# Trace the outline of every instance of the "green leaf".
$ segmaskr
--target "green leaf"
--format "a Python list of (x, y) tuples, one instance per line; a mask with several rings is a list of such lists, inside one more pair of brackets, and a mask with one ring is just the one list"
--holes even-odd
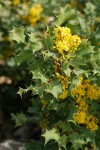
[(46, 131), (45, 134), (41, 135), (45, 138), (45, 144), (47, 144), (50, 140), (54, 140), (59, 143), (61, 139), (59, 133), (56, 132), (58, 131), (54, 128), (50, 130), (45, 129), (47, 130)]
[(24, 89), (20, 87), (18, 92), (16, 93), (19, 94), (21, 97), (22, 99), (22, 94), (28, 91), (26, 90), (28, 89)]
[(43, 150), (44, 148), (43, 142), (41, 141), (31, 141), (33, 142), (29, 142), (25, 143), (26, 150)]
[(32, 51), (28, 50), (24, 50), (22, 51), (16, 56), (15, 61), (16, 61), (18, 66), (24, 62), (27, 61), (28, 64), (32, 59), (33, 57)]
[(72, 70), (68, 68), (70, 67), (65, 67), (67, 68), (62, 68), (63, 72), (68, 76), (70, 77), (71, 71)]
[[(43, 57), (40, 57), (40, 59), (36, 59), (36, 58), (33, 54), (32, 59), (32, 63), (30, 64), (29, 65), (27, 69), (31, 71), (31, 72), (37, 70), (38, 67), (43, 73), (44, 67), (44, 61)], [(40, 60), (41, 60), (41, 61), (40, 62)]]
[(33, 49), (32, 47), (33, 53), (33, 54), (37, 51), (41, 50), (42, 49), (42, 45), (41, 42), (38, 41), (38, 44), (34, 44)]
[(68, 120), (67, 122), (62, 122), (60, 123), (60, 127), (62, 130), (62, 132), (72, 132), (73, 130), (70, 124), (69, 122), (68, 124)]
[(77, 133), (70, 135), (69, 138), (72, 144), (73, 144), (72, 148), (73, 146), (74, 150), (79, 150), (77, 149), (82, 148), (82, 145), (85, 144), (84, 138), (79, 134)]
[(53, 44), (54, 42), (52, 37), (50, 36), (52, 35), (48, 35), (45, 37), (44, 38), (42, 42), (44, 46), (45, 49), (52, 49), (53, 48)]
[(94, 76), (95, 74), (99, 74), (100, 72), (100, 68), (97, 69), (96, 67), (93, 71)]
[(49, 59), (51, 58), (49, 57), (56, 58), (56, 54), (51, 51), (45, 50), (47, 51), (40, 52), (43, 54), (44, 60), (45, 61)]
[(60, 12), (57, 18), (56, 25), (58, 26), (59, 24), (59, 26), (67, 22), (67, 21), (72, 20), (76, 18), (76, 15), (74, 9), (70, 9), (72, 8), (70, 6), (66, 6), (68, 7), (60, 8)]
[(29, 40), (32, 42), (36, 43), (39, 39), (37, 36), (38, 35), (34, 35), (36, 34), (31, 32), (30, 34), (26, 34), (29, 36)]
[(15, 116), (15, 114), (11, 114), (12, 118), (12, 120), (15, 120), (16, 124), (15, 126), (17, 127), (18, 126), (22, 126), (27, 120), (27, 119), (24, 113), (22, 111), (21, 113), (17, 113)]
[(88, 61), (90, 61), (84, 58), (84, 62), (82, 58), (80, 58), (83, 56), (78, 55), (81, 57), (79, 57), (74, 58), (69, 61), (70, 65), (71, 65), (75, 67), (79, 67), (83, 65), (86, 66)]
[(91, 61), (90, 59), (90, 64), (92, 65), (93, 69), (99, 68), (99, 67), (96, 62), (97, 61), (93, 60)]
[(42, 70), (38, 67), (36, 70), (32, 71), (33, 76), (32, 79), (40, 79), (42, 83), (48, 83), (48, 78), (46, 77), (44, 72), (42, 72)]
[[(28, 45), (29, 49), (32, 49), (33, 53), (33, 54), (37, 51), (41, 50), (43, 46), (41, 41), (38, 37), (38, 36), (31, 32), (32, 33), (28, 34), (29, 38), (29, 42)], [(37, 43), (38, 43), (38, 44), (37, 45)]]
[(94, 53), (94, 46), (91, 46), (87, 39), (83, 39), (85, 40), (82, 40), (82, 42), (79, 47), (77, 51), (77, 54), (82, 57), (84, 58), (86, 55)]
[(76, 124), (73, 119), (73, 114), (76, 113), (77, 110), (75, 106), (74, 107), (74, 102), (70, 102), (70, 112), (68, 118), (67, 117), (68, 122), (74, 122), (72, 123)]
[(24, 43), (25, 41), (25, 34), (24, 33), (25, 29), (19, 27), (19, 28), (14, 27), (12, 31), (10, 31), (10, 38), (13, 40), (18, 42), (19, 43)]
[[(36, 98), (32, 100), (32, 106), (28, 108), (28, 112), (33, 113), (39, 113), (40, 111), (40, 103), (39, 98)], [(33, 118), (34, 120), (36, 116), (33, 116)], [(39, 116), (38, 117), (39, 119)]]
[(58, 98), (59, 96), (62, 92), (62, 85), (57, 81), (53, 81), (55, 80), (51, 81), (49, 85), (48, 86), (46, 91), (52, 93), (55, 98)]
[(67, 150), (66, 147), (67, 142), (68, 140), (68, 136), (64, 135), (62, 136), (61, 137), (61, 146), (59, 147), (62, 147), (66, 150)]
[(33, 140), (35, 141), (27, 142), (26, 141), (25, 146), (26, 150), (57, 150), (58, 148), (58, 147), (57, 143), (47, 143), (44, 147), (44, 141), (40, 140), (41, 141), (37, 140), (39, 141)]
[(86, 70), (86, 71), (79, 68), (75, 68), (74, 72), (78, 77), (84, 74), (88, 77), (89, 71)]

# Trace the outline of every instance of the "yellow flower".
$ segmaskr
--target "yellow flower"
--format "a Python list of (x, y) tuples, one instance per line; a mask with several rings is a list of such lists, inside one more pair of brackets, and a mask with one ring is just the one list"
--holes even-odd
[(80, 98), (80, 101), (78, 98), (76, 101), (77, 107), (82, 110), (87, 111), (89, 107), (87, 103), (83, 100)]
[(80, 83), (80, 84), (75, 86), (75, 88), (71, 90), (72, 95), (76, 98), (76, 103), (75, 105), (78, 109), (77, 113), (73, 116), (73, 119), (79, 124), (83, 124), (87, 126), (85, 127), (91, 130), (96, 131), (98, 128), (98, 120), (95, 116), (91, 115), (86, 115), (87, 112), (89, 107), (87, 103), (86, 102), (87, 99), (93, 100), (97, 100), (100, 96), (100, 88), (95, 84), (91, 85), (90, 82), (90, 80), (83, 80), (83, 79), (81, 76)]
[(93, 100), (97, 100), (100, 96), (100, 89), (97, 85), (97, 84), (90, 85), (92, 84), (90, 84), (90, 80), (83, 80), (85, 81), (82, 80), (80, 85), (76, 85), (74, 89), (71, 90), (72, 95), (77, 98), (79, 97), (83, 97), (81, 98), (85, 100), (88, 99)]
[(20, 0), (13, 0), (12, 3), (14, 5), (18, 5), (20, 2)]
[(75, 122), (77, 122), (79, 124), (85, 124), (86, 118), (86, 112), (82, 111), (83, 110), (78, 110), (77, 112), (73, 117)]
[(81, 85), (83, 82), (83, 77), (81, 75), (80, 80)]
[(97, 100), (100, 96), (100, 88), (95, 84), (93, 85), (89, 85), (87, 89), (86, 96), (88, 98), (91, 100), (94, 100), (92, 99)]
[(40, 4), (36, 4), (32, 7), (31, 8), (29, 11), (29, 13), (27, 17), (29, 23), (33, 25), (34, 26), (39, 20), (40, 22), (41, 16), (41, 14), (43, 10), (42, 6)]
[(87, 128), (92, 130), (93, 131), (99, 130), (97, 129), (99, 128), (97, 124), (98, 124), (98, 119), (92, 115), (90, 115), (86, 117), (86, 126)]
[(67, 97), (68, 91), (67, 90), (63, 92), (59, 97), (59, 98), (63, 100)]
[(79, 124), (83, 124), (87, 126), (85, 127), (93, 131), (94, 131), (98, 130), (99, 126), (98, 128), (98, 120), (95, 116), (91, 115), (87, 116), (85, 111), (84, 111), (80, 109), (79, 109), (75, 115), (73, 117), (74, 121), (78, 123)]
[(72, 35), (70, 28), (64, 27), (57, 26), (59, 27), (55, 28), (55, 35), (56, 39), (55, 40), (55, 44), (54, 48), (56, 48), (60, 54), (64, 55), (65, 54), (71, 53), (75, 51), (81, 42), (80, 36), (79, 38), (77, 35)]

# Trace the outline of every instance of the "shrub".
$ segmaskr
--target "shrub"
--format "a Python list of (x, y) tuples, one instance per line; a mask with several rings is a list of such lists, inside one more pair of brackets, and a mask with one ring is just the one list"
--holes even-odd
[(46, 34), (42, 37), (40, 37), (33, 32), (29, 33), (25, 32), (25, 29), (21, 27), (19, 28), (14, 28), (10, 33), (11, 37), (16, 43), (18, 54), (16, 57), (16, 61), (18, 65), (25, 64), (26, 68), (28, 69), (32, 76), (31, 80), (31, 84), (26, 86), (26, 88), (19, 88), (18, 92), (21, 96), (31, 90), (33, 96), (31, 97), (32, 105), (28, 110), (31, 113), (33, 113), (33, 117), (29, 118), (32, 122), (36, 122), (40, 124), (41, 128), (45, 128), (45, 133), (42, 135), (45, 139), (45, 148), (41, 140), (39, 145), (34, 140), (32, 146), (30, 143), (30, 149), (35, 147), (35, 149), (60, 149), (58, 150), (67, 149), (76, 149), (74, 150), (90, 148), (100, 149), (99, 138), (99, 122), (100, 118), (99, 111), (99, 104), (100, 90), (98, 82), (99, 80), (99, 49), (92, 46), (88, 39), (81, 38), (77, 25), (77, 16), (74, 10), (67, 6), (68, 7), (61, 8), (60, 12), (55, 21), (51, 26), (47, 26)]

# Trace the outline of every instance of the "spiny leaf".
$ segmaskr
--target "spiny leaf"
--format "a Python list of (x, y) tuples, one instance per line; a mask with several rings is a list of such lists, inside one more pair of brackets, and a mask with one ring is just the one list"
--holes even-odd
[(27, 119), (24, 113), (20, 112), (22, 113), (17, 113), (16, 115), (14, 114), (11, 115), (13, 120), (15, 120), (16, 124), (16, 128), (18, 126), (22, 126), (27, 120)]
[(19, 94), (21, 97), (22, 99), (22, 94), (28, 91), (26, 90), (28, 89), (24, 89), (20, 87), (18, 92), (16, 93)]
[(18, 43), (22, 43), (20, 42), (24, 43), (25, 41), (25, 34), (24, 33), (25, 29), (19, 27), (19, 28), (14, 27), (12, 31), (10, 31), (10, 38), (13, 40), (17, 41)]
[(76, 15), (73, 9), (72, 10), (70, 6), (68, 6), (60, 9), (60, 13), (57, 18), (56, 25), (61, 25), (69, 20), (71, 20), (75, 19)]
[(32, 51), (26, 50), (22, 51), (21, 50), (20, 54), (17, 55), (15, 59), (15, 61), (16, 61), (18, 66), (24, 62), (26, 61), (29, 62), (31, 61), (33, 56)]
[(54, 42), (52, 37), (50, 36), (52, 35), (47, 35), (43, 40), (42, 42), (46, 50), (47, 49), (52, 49), (53, 47), (53, 42)]
[(48, 86), (47, 90), (45, 91), (52, 93), (55, 98), (58, 98), (59, 96), (62, 92), (62, 85), (57, 81), (51, 81), (49, 85)]
[(62, 136), (61, 137), (61, 146), (66, 150), (67, 150), (66, 147), (66, 145), (68, 140), (68, 136), (64, 135)]
[(79, 150), (77, 149), (82, 148), (82, 145), (86, 143), (85, 142), (82, 136), (77, 133), (75, 134), (73, 134), (69, 136), (70, 140), (73, 145), (72, 148), (73, 146), (74, 150)]
[(36, 43), (39, 39), (37, 36), (38, 35), (34, 35), (36, 34), (31, 32), (30, 34), (27, 33), (28, 37), (29, 36), (29, 40), (32, 42)]
[(86, 55), (94, 53), (94, 46), (91, 46), (87, 40), (88, 39), (84, 39), (84, 41), (83, 39), (77, 51), (77, 54), (80, 56), (84, 58), (85, 55), (86, 57)]
[(47, 83), (48, 82), (48, 78), (46, 77), (44, 72), (42, 72), (42, 70), (38, 67), (36, 70), (32, 71), (33, 77), (33, 79), (39, 79), (43, 82), (41, 83)]
[(44, 60), (45, 61), (51, 58), (52, 56), (52, 58), (56, 58), (56, 54), (51, 51), (45, 50), (47, 51), (40, 52), (43, 54)]
[(45, 144), (47, 144), (50, 140), (54, 140), (59, 143), (61, 139), (59, 133), (56, 132), (58, 131), (54, 128), (50, 130), (46, 130), (46, 131), (44, 135), (42, 135), (45, 139)]
[(64, 66), (62, 69), (65, 74), (70, 77), (71, 71), (72, 70), (67, 67), (65, 68)]
[(88, 77), (89, 71), (87, 70), (81, 70), (80, 68), (76, 68), (74, 71), (74, 72), (78, 77), (84, 74)]

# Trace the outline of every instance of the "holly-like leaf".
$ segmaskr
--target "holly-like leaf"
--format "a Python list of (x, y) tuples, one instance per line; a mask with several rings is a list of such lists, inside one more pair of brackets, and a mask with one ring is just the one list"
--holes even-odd
[(53, 48), (53, 44), (54, 42), (52, 37), (50, 36), (52, 35), (47, 35), (43, 40), (42, 42), (46, 50), (47, 49), (52, 49)]
[(75, 107), (73, 102), (70, 102), (70, 112), (68, 118), (67, 117), (68, 122), (74, 122), (72, 123), (76, 124), (73, 119), (73, 114), (75, 114), (77, 110), (77, 108)]
[(71, 146), (75, 149), (73, 150), (79, 150), (77, 149), (82, 148), (82, 145), (85, 144), (84, 138), (80, 135), (77, 133), (70, 135), (69, 138), (71, 142), (73, 145)]
[(86, 55), (94, 53), (94, 46), (91, 46), (87, 40), (85, 39), (83, 40), (82, 41), (78, 49), (77, 54), (82, 57), (86, 56)]
[(60, 125), (61, 130), (62, 128), (62, 132), (69, 132), (67, 133), (72, 132), (73, 132), (73, 130), (70, 124), (71, 123), (65, 122), (61, 122)]
[(10, 31), (10, 38), (13, 40), (18, 42), (19, 43), (24, 43), (25, 41), (25, 36), (24, 31), (26, 30), (20, 27), (18, 28), (14, 27), (12, 31)]
[(47, 83), (48, 82), (48, 78), (46, 77), (44, 72), (42, 72), (42, 70), (38, 67), (36, 70), (32, 71), (33, 77), (32, 79), (39, 79), (43, 82), (41, 83)]
[[(29, 49), (32, 49), (34, 55), (35, 52), (40, 50), (40, 48), (41, 50), (43, 46), (41, 40), (37, 37), (39, 36), (35, 35), (36, 34), (31, 32), (30, 34), (26, 34), (29, 36), (29, 41), (28, 45)], [(37, 43), (38, 43), (38, 44), (37, 45)]]
[(64, 135), (62, 136), (61, 137), (61, 146), (59, 147), (62, 147), (66, 150), (67, 150), (66, 147), (67, 142), (68, 140), (68, 136)]
[(84, 74), (88, 77), (89, 71), (87, 70), (83, 70), (79, 68), (75, 68), (75, 70), (73, 72), (78, 76), (80, 76)]
[(26, 90), (28, 89), (24, 89), (20, 87), (18, 92), (16, 93), (19, 94), (22, 99), (22, 94), (28, 91)]
[(36, 43), (39, 39), (36, 34), (31, 32), (30, 34), (27, 33), (28, 37), (29, 36), (29, 40), (32, 42)]
[(55, 98), (58, 98), (59, 96), (62, 92), (62, 85), (57, 81), (53, 81), (55, 80), (51, 81), (49, 85), (48, 86), (46, 91), (52, 93)]
[(61, 7), (60, 12), (57, 18), (56, 25), (61, 25), (70, 20), (72, 20), (76, 18), (76, 15), (74, 10), (70, 8), (72, 7), (68, 6), (63, 8), (62, 9)]
[(13, 119), (16, 123), (15, 127), (16, 126), (17, 127), (18, 126), (22, 126), (27, 120), (27, 119), (24, 113), (20, 112), (22, 113), (17, 113), (16, 115), (14, 114), (10, 115), (12, 116), (12, 121)]
[(51, 51), (45, 50), (47, 51), (43, 51), (42, 53), (44, 58), (44, 62), (45, 61), (49, 59), (51, 58), (49, 57), (56, 58), (56, 54)]
[(27, 61), (28, 64), (32, 59), (33, 57), (32, 51), (26, 50), (24, 50), (22, 51), (16, 56), (15, 60), (18, 66), (24, 62)]
[(72, 70), (68, 68), (70, 67), (65, 67), (67, 68), (63, 67), (62, 69), (65, 74), (70, 77), (71, 71)]
[(41, 135), (45, 138), (45, 144), (46, 144), (51, 140), (56, 140), (54, 141), (58, 142), (58, 145), (61, 139), (59, 133), (56, 132), (58, 131), (54, 128), (50, 130), (45, 129), (47, 130), (46, 131), (45, 134)]
[(100, 72), (100, 68), (96, 69), (94, 69), (93, 72), (94, 76), (96, 74), (99, 74)]

